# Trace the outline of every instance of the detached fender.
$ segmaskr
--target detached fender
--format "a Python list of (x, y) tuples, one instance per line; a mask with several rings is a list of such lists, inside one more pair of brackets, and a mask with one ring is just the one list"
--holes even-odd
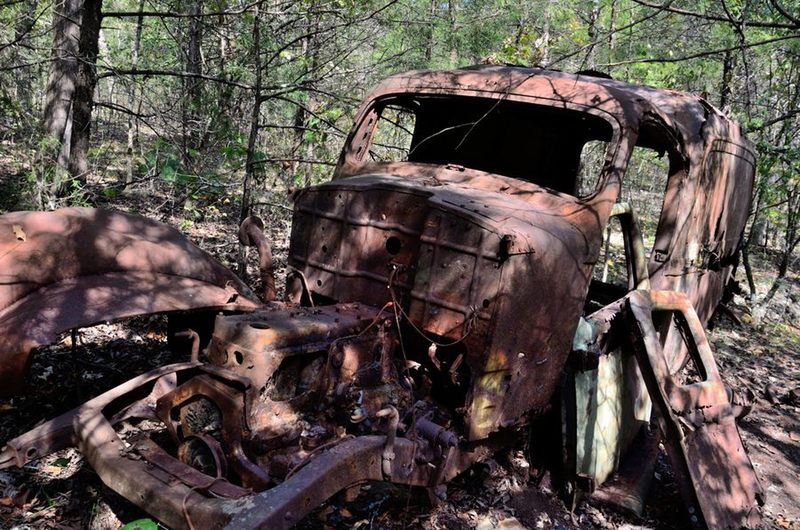
[(146, 314), (205, 309), (220, 310), (251, 310), (261, 306), (254, 294), (231, 272), (176, 230), (159, 222), (119, 212), (86, 208), (71, 208), (48, 212), (16, 212), (0, 215), (0, 396), (11, 395), (20, 390), (32, 349), (53, 342), (65, 330)]

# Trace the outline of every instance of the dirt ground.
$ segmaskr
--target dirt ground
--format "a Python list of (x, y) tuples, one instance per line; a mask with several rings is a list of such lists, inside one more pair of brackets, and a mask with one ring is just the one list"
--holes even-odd
[[(569, 510), (545, 480), (537, 485), (529, 481), (522, 447), (499, 454), (488, 462), (474, 467), (449, 485), (447, 501), (431, 506), (424, 492), (374, 483), (337, 496), (298, 525), (302, 528), (425, 529), (470, 529), (489, 530), (497, 528), (576, 529), (674, 529), (687, 527), (683, 505), (662, 450), (654, 483), (643, 517), (625, 516), (585, 501)], [(767, 495), (763, 528), (800, 529), (800, 326), (800, 283), (795, 272), (762, 318), (753, 320), (741, 300), (732, 310), (744, 321), (739, 325), (726, 318), (719, 319), (709, 336), (725, 381), (738, 392), (751, 392), (755, 399), (753, 410), (739, 422), (740, 432)], [(177, 361), (166, 346), (166, 325), (164, 317), (149, 317), (79, 331), (75, 345), (68, 333), (61, 342), (37, 352), (29, 378), (30, 393), (0, 403), (0, 443), (9, 439), (150, 368)], [(36, 528), (149, 529), (158, 527), (147, 515), (104, 486), (75, 450), (66, 450), (19, 469), (0, 472), (0, 528)], [(180, 215), (165, 213), (155, 217), (174, 225), (230, 267), (236, 258), (233, 205), (223, 203), (202, 209), (205, 216), (188, 222)], [(285, 267), (289, 218), (281, 198), (276, 198), (277, 205), (262, 213), (269, 224), (279, 269)], [(146, 211), (146, 195), (129, 199), (128, 211)], [(767, 282), (768, 258), (756, 260), (761, 282)]]

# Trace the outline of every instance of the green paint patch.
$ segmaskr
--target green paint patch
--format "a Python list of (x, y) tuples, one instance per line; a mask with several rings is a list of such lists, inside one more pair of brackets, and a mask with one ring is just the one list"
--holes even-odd
[(122, 530), (158, 530), (159, 528), (158, 523), (151, 519), (147, 518), (137, 520), (133, 521), (126, 524), (122, 527)]

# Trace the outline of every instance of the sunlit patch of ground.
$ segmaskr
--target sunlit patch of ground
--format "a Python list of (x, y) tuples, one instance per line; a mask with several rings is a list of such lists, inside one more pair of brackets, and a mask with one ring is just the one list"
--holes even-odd
[(719, 326), (709, 336), (716, 353), (723, 377), (732, 388), (740, 392), (751, 391), (755, 397), (754, 410), (739, 422), (739, 428), (746, 448), (766, 492), (765, 519), (778, 528), (800, 528), (800, 402), (798, 392), (800, 388), (800, 329), (792, 323), (766, 322), (762, 330)]

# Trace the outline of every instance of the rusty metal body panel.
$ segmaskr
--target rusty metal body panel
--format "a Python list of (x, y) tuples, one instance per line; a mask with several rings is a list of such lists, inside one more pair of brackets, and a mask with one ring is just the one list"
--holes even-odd
[[(454, 171), (448, 167), (410, 167), (406, 164), (385, 164), (372, 162), (364, 156), (378, 109), (376, 102), (402, 94), (415, 94), (453, 96), (466, 95), (504, 101), (517, 99), (532, 104), (578, 110), (604, 117), (619, 129), (618, 144), (609, 155), (610, 161), (601, 178), (597, 196), (591, 196), (582, 202), (597, 218), (597, 223), (604, 227), (609, 214), (604, 201), (614, 201), (619, 190), (616, 180), (624, 175), (632, 147), (637, 144), (669, 151), (671, 169), (654, 247), (650, 255), (650, 276), (654, 289), (675, 290), (688, 293), (703, 322), (709, 319), (730, 276), (749, 211), (754, 174), (755, 149), (744, 136), (738, 123), (730, 121), (703, 99), (686, 93), (627, 84), (615, 80), (541, 70), (509, 67), (475, 67), (449, 72), (412, 72), (388, 78), (373, 91), (357, 115), (354, 126), (336, 169), (335, 179), (366, 173), (385, 173), (401, 176), (421, 176), (448, 181), (460, 181), (470, 168)], [(492, 190), (500, 188), (492, 176), (482, 172), (471, 186)], [(514, 196), (519, 191), (513, 186), (502, 191)]]
[(258, 307), (258, 303), (247, 287), (225, 268), (174, 229), (153, 221), (118, 212), (80, 208), (72, 208), (49, 212), (15, 212), (0, 216), (0, 362), (0, 392), (7, 396), (19, 389), (30, 353), (34, 348), (53, 342), (60, 333), (75, 328), (142, 314), (200, 309), (246, 309)]
[[(8, 443), (0, 456), (0, 467), (23, 464), (61, 447), (76, 443), (107, 484), (172, 527), (184, 528), (201, 519), (207, 527), (276, 528), (289, 527), (338, 490), (370, 479), (426, 487), (432, 498), (442, 498), (446, 482), (529, 427), (534, 438), (547, 438), (541, 420), (551, 408), (562, 408), (565, 436), (553, 443), (573, 472), (599, 484), (610, 474), (649, 418), (649, 398), (664, 380), (640, 354), (639, 367), (649, 379), (645, 388), (623, 326), (636, 288), (681, 290), (705, 322), (720, 299), (734, 265), (752, 185), (752, 148), (735, 123), (695, 96), (587, 76), (520, 68), (475, 67), (445, 72), (413, 72), (388, 78), (367, 97), (347, 138), (332, 181), (295, 192), (286, 302), (275, 302), (274, 263), (261, 220), (249, 217), (240, 228), (240, 242), (258, 248), (266, 304), (247, 314), (218, 315), (203, 363), (169, 366), (140, 377)], [(170, 285), (157, 283), (161, 276), (181, 277), (180, 294), (197, 282), (217, 295), (230, 276), (203, 261), (183, 260), (196, 251), (176, 241), (177, 252), (158, 252), (152, 244), (176, 239), (145, 223), (134, 237), (136, 223), (124, 216), (105, 223), (123, 228), (98, 232), (110, 240), (96, 250), (78, 229), (73, 242), (76, 265), (64, 279), (54, 265), (47, 282), (73, 300), (83, 292), (69, 281), (85, 282), (94, 300), (117, 282), (130, 289), (129, 305), (169, 311)], [(618, 202), (634, 146), (668, 153), (669, 178), (654, 248), (647, 256), (634, 210)], [(622, 220), (628, 285), (615, 286), (592, 279), (610, 217)], [(376, 129), (383, 113), (396, 108), (413, 113), (409, 144), (399, 159), (373, 157), (383, 141)], [(717, 512), (700, 502), (705, 523), (755, 519), (737, 510), (753, 500), (747, 483), (743, 495), (730, 494)], [(678, 472), (696, 486), (704, 480), (685, 458), (700, 442), (674, 446)], [(591, 141), (603, 146), (596, 174), (584, 175), (580, 154)], [(256, 305), (239, 283), (232, 282), (237, 298), (206, 306), (251, 310)], [(671, 363), (682, 360), (678, 327), (663, 330)], [(33, 308), (41, 308), (46, 289), (22, 291), (23, 280), (15, 280), (17, 298), (27, 295)], [(90, 228), (97, 224), (86, 211), (54, 213)], [(149, 273), (156, 295), (138, 297), (129, 283), (147, 281)], [(9, 311), (6, 317), (19, 324), (34, 318), (32, 312)], [(727, 437), (737, 433), (726, 417), (724, 427), (702, 426)], [(747, 462), (739, 458), (720, 468), (748, 473)], [(123, 420), (143, 427), (121, 433), (114, 427)], [(700, 454), (723, 447), (713, 435)], [(657, 332), (649, 327), (638, 339), (652, 342)], [(90, 322), (98, 316), (86, 309), (77, 320)], [(658, 440), (650, 436), (647, 454), (651, 457)], [(574, 449), (579, 435), (586, 444), (581, 454)], [(199, 328), (185, 333), (198, 345)]]
[[(556, 385), (587, 296), (591, 271), (598, 258), (602, 235), (618, 193), (630, 151), (635, 144), (667, 148), (676, 160), (668, 192), (650, 265), (653, 287), (688, 292), (705, 322), (721, 297), (742, 232), (752, 184), (752, 165), (723, 163), (716, 138), (726, 137), (742, 157), (753, 157), (736, 124), (724, 119), (714, 108), (694, 96), (588, 77), (516, 68), (488, 67), (446, 72), (414, 72), (389, 78), (375, 89), (358, 114), (332, 181), (297, 194), (290, 261), (308, 279), (311, 291), (332, 300), (363, 300), (380, 306), (393, 295), (381, 288), (389, 282), (396, 286), (394, 296), (407, 305), (410, 319), (420, 328), (435, 335), (465, 342), (474, 381), (467, 419), (472, 440), (515, 422), (524, 412), (544, 408)], [(450, 164), (438, 165), (417, 161), (378, 163), (366, 157), (383, 105), (406, 98), (481, 98), (558, 109), (601, 118), (611, 130), (606, 164), (595, 192), (581, 199), (543, 187), (539, 182), (563, 188), (531, 167), (526, 181)], [(508, 333), (519, 321), (536, 323), (522, 333)], [(531, 303), (544, 293), (559, 303)], [(716, 257), (699, 262), (694, 248)], [(414, 138), (411, 153), (430, 138)]]
[[(579, 227), (591, 225), (590, 214), (569, 199), (542, 193), (531, 186), (527, 196), (519, 194), (514, 198), (472, 186), (468, 179), (458, 185), (427, 186), (418, 179), (368, 175), (342, 179), (300, 192), (297, 198), (290, 263), (304, 272), (313, 292), (340, 301), (361, 300), (378, 307), (394, 299), (405, 308), (410, 319), (424, 331), (451, 341), (463, 341), (469, 351), (466, 360), (476, 380), (471, 401), (467, 405), (471, 439), (481, 438), (503, 426), (514, 424), (527, 409), (544, 407), (550, 400), (570, 345), (586, 288), (589, 263), (595, 250), (588, 245), (589, 235)], [(502, 316), (510, 314), (537, 325), (525, 333), (510, 333), (509, 327), (517, 325)], [(543, 293), (558, 300), (575, 300), (557, 306), (529, 303)], [(371, 221), (385, 217), (392, 220), (377, 225)], [(552, 331), (567, 328), (557, 335)]]
[[(660, 411), (661, 430), (665, 435), (665, 442), (690, 514), (690, 519), (697, 527), (732, 530), (742, 528), (754, 528), (760, 522), (760, 509), (765, 495), (745, 450), (736, 426), (734, 413), (699, 319), (688, 297), (682, 293), (665, 291), (637, 291), (628, 298), (629, 322), (637, 349), (637, 354), (649, 391)], [(658, 312), (674, 313), (684, 333), (692, 360), (701, 379), (693, 383), (682, 383), (678, 375), (672, 372), (655, 331), (653, 315)]]

